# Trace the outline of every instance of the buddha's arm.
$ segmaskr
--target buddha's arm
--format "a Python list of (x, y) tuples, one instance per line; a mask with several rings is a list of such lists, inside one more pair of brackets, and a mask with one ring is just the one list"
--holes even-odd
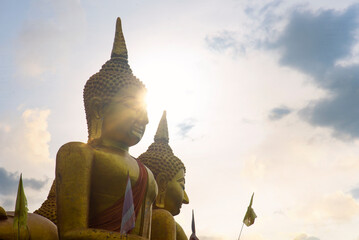
[(153, 210), (152, 220), (151, 235), (151, 240), (176, 240), (176, 223), (171, 213), (166, 210), (162, 209), (157, 209)]
[(119, 233), (104, 230), (88, 228), (89, 213), (89, 209), (91, 170), (93, 155), (92, 149), (88, 145), (81, 143), (69, 143), (61, 147), (57, 155), (56, 164), (56, 183), (57, 199), (58, 229), (60, 239), (84, 239), (88, 240), (95, 239), (124, 239)]
[(176, 222), (176, 240), (188, 240), (188, 239), (184, 231), (180, 225)]

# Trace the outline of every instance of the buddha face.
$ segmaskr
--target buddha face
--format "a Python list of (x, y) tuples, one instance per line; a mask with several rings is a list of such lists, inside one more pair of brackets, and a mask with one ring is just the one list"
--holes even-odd
[(167, 183), (167, 187), (165, 193), (164, 205), (164, 209), (168, 211), (174, 216), (180, 213), (180, 209), (183, 203), (188, 205), (189, 201), (189, 200), (187, 195), (185, 191), (185, 186), (184, 169), (180, 169), (176, 175), (174, 176), (172, 180)]
[(103, 141), (107, 141), (127, 147), (137, 144), (141, 139), (145, 131), (148, 120), (146, 106), (144, 99), (145, 95), (145, 90), (136, 86), (131, 85), (121, 89), (114, 97), (111, 102), (104, 107), (102, 129), (101, 137)]

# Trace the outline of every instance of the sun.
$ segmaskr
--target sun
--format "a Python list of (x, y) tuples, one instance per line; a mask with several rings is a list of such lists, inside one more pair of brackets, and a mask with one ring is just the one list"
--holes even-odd
[(175, 50), (158, 52), (150, 52), (146, 53), (146, 56), (151, 56), (147, 59), (142, 59), (142, 64), (137, 67), (145, 78), (141, 77), (145, 83), (147, 90), (147, 94), (146, 98), (148, 114), (151, 122), (151, 118), (156, 122), (161, 116), (163, 111), (166, 110), (168, 115), (169, 125), (178, 123), (192, 117), (197, 114), (200, 109), (200, 103), (203, 98), (203, 91), (201, 91), (199, 79), (196, 78), (196, 73), (190, 71), (193, 66), (188, 66), (188, 62), (180, 49)]

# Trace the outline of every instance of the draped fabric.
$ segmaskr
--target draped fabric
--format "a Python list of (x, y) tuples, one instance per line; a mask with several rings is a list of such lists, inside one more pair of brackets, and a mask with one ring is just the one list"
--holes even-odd
[(121, 227), (120, 233), (122, 234), (126, 234), (132, 230), (135, 226), (136, 217), (135, 214), (134, 209), (133, 196), (130, 178), (128, 174), (127, 179), (127, 184), (124, 199)]
[[(122, 215), (124, 200), (124, 196), (118, 200), (110, 207), (106, 209), (102, 212), (90, 220), (89, 227), (92, 228), (102, 229), (112, 231), (120, 232), (122, 219)], [(132, 188), (134, 207), (136, 219), (141, 208), (145, 195), (147, 188), (148, 174), (145, 166), (139, 161), (137, 161), (139, 168), (139, 177), (138, 179)]]

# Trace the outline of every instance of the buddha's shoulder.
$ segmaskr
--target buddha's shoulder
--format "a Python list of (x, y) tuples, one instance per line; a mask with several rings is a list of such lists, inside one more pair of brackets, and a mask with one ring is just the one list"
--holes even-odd
[(180, 224), (176, 222), (176, 240), (186, 240), (188, 239), (186, 234), (185, 233), (183, 229), (180, 225)]
[(176, 223), (174, 218), (170, 212), (166, 210), (162, 209), (154, 209), (152, 213), (152, 232), (153, 239), (176, 239)]
[(176, 223), (172, 214), (168, 211), (164, 209), (154, 209), (152, 213), (153, 217), (152, 216), (153, 220), (160, 221), (167, 221), (171, 223), (176, 224)]
[(93, 153), (93, 149), (90, 145), (80, 142), (69, 142), (60, 147), (60, 148), (57, 154), (57, 160), (66, 159), (76, 158), (77, 159), (92, 159)]

